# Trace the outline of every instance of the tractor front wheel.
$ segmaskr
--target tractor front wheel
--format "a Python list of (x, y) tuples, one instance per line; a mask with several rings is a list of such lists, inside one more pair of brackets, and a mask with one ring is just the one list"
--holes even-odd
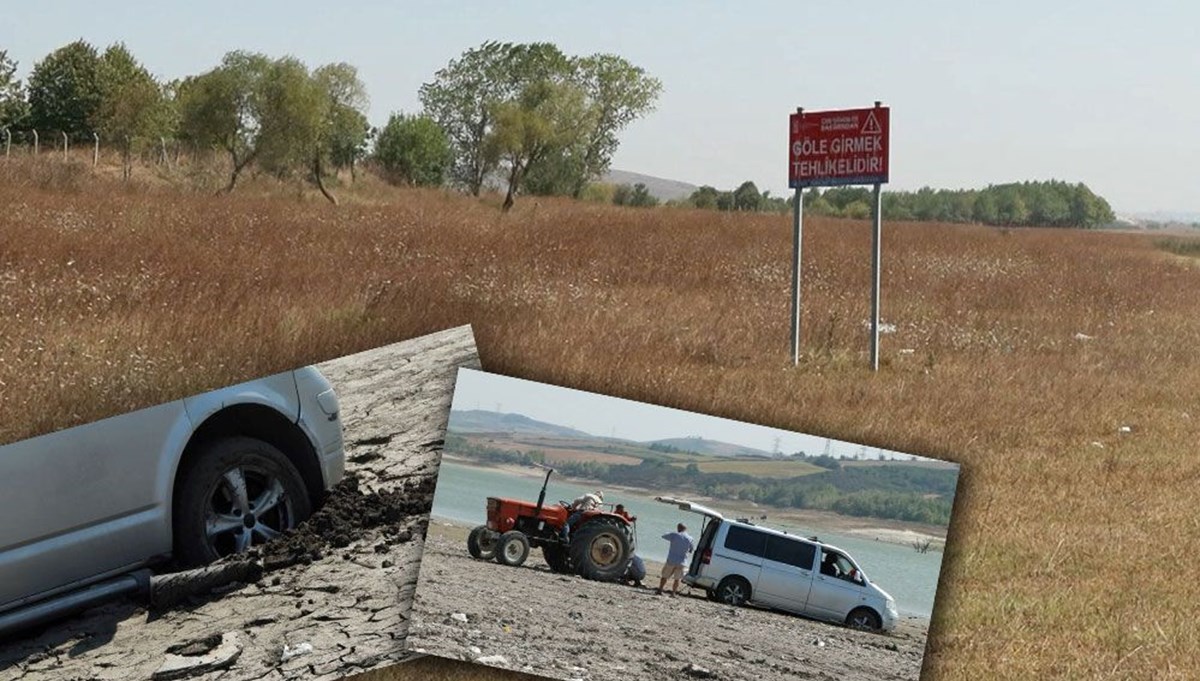
[(600, 517), (587, 523), (572, 532), (569, 548), (570, 561), (578, 574), (588, 579), (603, 581), (613, 581), (621, 578), (625, 573), (630, 560), (632, 543), (627, 526), (612, 518)]
[(485, 525), (481, 525), (474, 528), (468, 536), (467, 543), (469, 553), (473, 558), (485, 560), (492, 560), (495, 556), (497, 541), (497, 534)]
[(527, 536), (522, 532), (514, 530), (501, 534), (496, 546), (495, 558), (500, 564), (516, 567), (524, 563), (530, 551), (530, 544)]

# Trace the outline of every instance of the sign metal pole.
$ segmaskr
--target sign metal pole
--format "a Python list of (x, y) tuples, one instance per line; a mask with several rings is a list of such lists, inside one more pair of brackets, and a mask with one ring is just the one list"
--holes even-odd
[[(792, 355), (793, 366), (797, 366), (799, 362), (799, 357), (801, 326), (801, 267), (803, 207), (802, 202), (803, 192), (802, 187), (798, 186), (794, 190), (793, 207), (793, 238), (792, 277), (792, 299), (791, 303), (792, 323), (791, 327)], [(797, 115), (803, 115), (803, 108), (797, 108)]]
[(874, 184), (873, 208), (872, 269), (871, 314), (871, 334), (870, 353), (871, 371), (878, 371), (879, 365), (881, 263), (881, 208), (881, 184)]
[[(878, 371), (879, 367), (880, 304), (881, 276), (882, 201), (882, 183), (876, 182), (874, 186), (873, 207), (872, 270), (872, 288), (871, 301), (872, 313), (870, 355), (871, 371)], [(881, 103), (877, 99), (874, 103), (875, 109), (880, 109)]]

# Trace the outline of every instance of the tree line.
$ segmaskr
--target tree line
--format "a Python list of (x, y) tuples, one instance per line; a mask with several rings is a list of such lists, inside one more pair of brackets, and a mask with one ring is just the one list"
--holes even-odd
[(212, 70), (168, 81), (159, 80), (120, 43), (101, 50), (81, 39), (54, 51), (35, 64), (26, 83), (16, 79), (17, 63), (0, 50), (0, 127), (12, 132), (53, 131), (76, 141), (98, 137), (121, 150), (126, 177), (132, 160), (166, 138), (186, 143), (194, 152), (224, 155), (229, 171), (226, 191), (232, 191), (248, 167), (280, 177), (299, 176), (309, 179), (334, 203), (324, 179), (363, 160), (371, 160), (391, 182), (415, 185), (452, 185), (476, 195), (493, 180), (506, 187), (505, 210), (511, 207), (518, 192), (580, 196), (589, 184), (606, 173), (619, 143), (619, 133), (631, 122), (651, 111), (663, 87), (659, 81), (618, 55), (570, 56), (551, 43), (522, 44), (487, 42), (451, 61), (420, 88), (421, 112), (410, 114), (395, 111), (380, 129), (367, 122), (368, 92), (353, 64), (335, 63), (311, 68), (293, 56), (275, 57), (248, 51), (230, 51)]
[[(735, 499), (788, 508), (828, 510), (847, 515), (943, 524), (948, 524), (958, 474), (951, 470), (899, 465), (855, 466), (827, 463), (825, 472), (783, 479), (764, 479), (741, 473), (703, 472), (695, 462), (680, 466), (666, 461), (646, 459), (637, 464), (608, 464), (597, 462), (556, 462), (555, 467), (563, 476), (596, 480), (646, 489), (687, 489), (718, 498)], [(546, 462), (544, 453), (537, 450), (518, 451), (496, 448), (471, 442), (462, 436), (447, 435), (445, 450), (481, 461), (527, 465)]]
[[(886, 220), (972, 223), (1011, 226), (1036, 226), (1092, 228), (1113, 223), (1116, 217), (1107, 201), (1090, 190), (1085, 184), (1051, 180), (988, 185), (984, 189), (958, 190), (923, 188), (916, 191), (885, 191), (881, 197), (883, 214)], [(687, 198), (667, 204), (711, 210), (787, 213), (793, 209), (793, 197), (773, 197), (768, 190), (760, 192), (752, 181), (746, 181), (733, 190), (719, 190), (711, 186), (701, 186)], [(872, 213), (873, 190), (865, 187), (838, 187), (822, 190), (816, 187), (803, 192), (803, 208), (808, 214), (866, 220)]]

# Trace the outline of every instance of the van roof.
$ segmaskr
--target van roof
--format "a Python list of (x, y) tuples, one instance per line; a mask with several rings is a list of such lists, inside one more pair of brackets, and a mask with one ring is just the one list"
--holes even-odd
[(741, 520), (734, 520), (726, 519), (725, 522), (770, 534), (786, 537), (790, 539), (796, 539), (838, 552), (843, 554), (849, 556), (849, 552), (834, 545), (806, 536), (788, 533), (788, 532), (758, 525)]
[(658, 502), (675, 505), (682, 510), (699, 513), (722, 522), (729, 523), (763, 532), (793, 539), (797, 539), (849, 555), (847, 551), (833, 545), (817, 540), (768, 527), (756, 525), (748, 521), (724, 518), (722, 514), (710, 508), (694, 503), (689, 500), (670, 497), (654, 497)]

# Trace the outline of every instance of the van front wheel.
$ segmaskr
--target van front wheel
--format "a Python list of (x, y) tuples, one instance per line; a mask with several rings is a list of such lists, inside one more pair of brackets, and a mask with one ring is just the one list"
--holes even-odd
[(879, 631), (882, 627), (882, 623), (879, 615), (869, 608), (861, 607), (850, 612), (846, 620), (846, 625), (852, 628), (873, 631)]
[(723, 579), (718, 585), (716, 591), (718, 601), (731, 606), (739, 606), (743, 605), (750, 600), (751, 591), (751, 587), (748, 581), (741, 577), (737, 576), (730, 576)]

